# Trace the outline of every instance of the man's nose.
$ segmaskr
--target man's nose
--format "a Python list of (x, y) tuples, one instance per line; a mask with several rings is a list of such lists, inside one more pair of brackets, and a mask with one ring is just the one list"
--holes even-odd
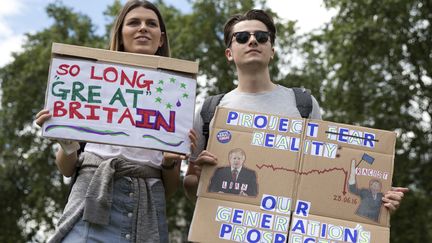
[(258, 45), (258, 41), (256, 40), (255, 35), (251, 35), (249, 39), (249, 46), (257, 46)]

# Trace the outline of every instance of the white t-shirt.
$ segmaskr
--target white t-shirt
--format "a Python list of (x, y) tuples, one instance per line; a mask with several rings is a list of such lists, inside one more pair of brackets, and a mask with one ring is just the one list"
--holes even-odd
[(101, 144), (91, 143), (87, 143), (84, 150), (95, 154), (105, 159), (113, 158), (115, 157), (124, 159), (128, 161), (135, 162), (139, 164), (147, 165), (156, 168), (160, 169), (163, 157), (163, 153), (161, 151), (139, 148), (119, 146), (115, 145)]
[[(241, 92), (235, 89), (224, 95), (219, 104), (219, 106), (228, 108), (252, 111), (253, 112), (273, 114), (283, 116), (300, 118), (301, 116), (297, 108), (296, 103), (295, 95), (293, 90), (277, 84), (273, 90), (259, 93), (247, 93)], [(194, 123), (194, 129), (197, 133), (197, 148), (191, 156), (191, 161), (195, 160), (198, 155), (205, 147), (205, 139), (202, 133), (203, 120), (200, 114), (202, 106), (196, 111)], [(320, 108), (316, 100), (312, 95), (312, 102), (313, 108), (309, 118), (314, 119), (322, 119), (321, 117)]]

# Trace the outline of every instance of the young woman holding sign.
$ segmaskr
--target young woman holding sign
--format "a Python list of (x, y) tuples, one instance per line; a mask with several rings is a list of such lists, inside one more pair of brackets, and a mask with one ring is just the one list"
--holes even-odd
[[(78, 163), (77, 151), (79, 147), (78, 142), (60, 141), (61, 146), (56, 155), (56, 163), (61, 173), (70, 178), (76, 171), (78, 174), (62, 216), (59, 221), (57, 230), (49, 242), (85, 242), (89, 241), (106, 242), (168, 242), (168, 233), (165, 209), (165, 197), (173, 194), (176, 190), (179, 183), (180, 163), (184, 156), (152, 150), (101, 144), (87, 143)], [(158, 9), (151, 2), (133, 0), (127, 2), (116, 19), (111, 33), (110, 50), (165, 56), (170, 56), (168, 39), (165, 24)], [(36, 122), (39, 126), (52, 117), (48, 110), (42, 110), (36, 116)], [(191, 131), (189, 136), (193, 148), (196, 138), (195, 133)]]

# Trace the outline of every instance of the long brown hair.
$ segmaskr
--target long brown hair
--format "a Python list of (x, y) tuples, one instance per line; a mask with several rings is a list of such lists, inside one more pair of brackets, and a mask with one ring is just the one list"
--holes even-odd
[(143, 7), (151, 10), (157, 15), (161, 32), (165, 33), (160, 37), (163, 38), (163, 45), (157, 49), (155, 55), (170, 57), (170, 50), (167, 31), (166, 28), (165, 23), (159, 11), (155, 5), (150, 2), (146, 1), (136, 0), (129, 0), (123, 7), (117, 17), (115, 21), (111, 30), (110, 39), (109, 49), (115, 51), (124, 51), (124, 48), (122, 44), (122, 35), (121, 35), (123, 23), (126, 15), (132, 10), (138, 7)]

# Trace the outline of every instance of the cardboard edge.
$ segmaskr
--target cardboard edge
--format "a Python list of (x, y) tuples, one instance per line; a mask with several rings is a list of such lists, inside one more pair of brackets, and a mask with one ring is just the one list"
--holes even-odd
[(198, 72), (199, 63), (196, 62), (159, 56), (113, 51), (94, 48), (58, 43), (52, 43), (52, 56), (57, 55), (63, 55), (96, 60), (100, 61), (111, 62), (129, 65), (146, 67), (150, 68), (171, 70), (181, 72), (192, 74), (197, 74)]
[[(306, 134), (307, 126), (310, 120), (306, 118), (301, 118), (302, 122), (303, 120), (302, 133), (300, 139), (300, 148), (301, 148), (297, 156), (296, 169), (298, 172), (303, 171), (304, 161), (305, 154), (300, 151), (303, 151), (304, 145), (306, 138)], [(298, 189), (297, 190), (293, 190), (292, 199), (296, 203), (298, 199), (298, 190), (302, 176), (300, 174), (296, 173), (294, 183), (294, 187)], [(295, 209), (295, 204), (291, 204), (291, 210), (294, 211)]]
[[(93, 61), (102, 61), (110, 63), (123, 64), (142, 67), (148, 67), (156, 69), (165, 69), (170, 71), (174, 71), (179, 75), (185, 76), (189, 78), (195, 79), (194, 85), (196, 91), (197, 87), (196, 79), (198, 72), (198, 62), (189, 61), (152, 55), (148, 55), (122, 52), (112, 51), (100, 49), (57, 43), (53, 43), (52, 47), (49, 67), (47, 79), (47, 85), (45, 90), (44, 109), (46, 109), (47, 103), (47, 99), (50, 88), (50, 79), (52, 72), (52, 67), (53, 59), (56, 58), (68, 57)], [(189, 155), (192, 151), (178, 151), (162, 150), (154, 148), (147, 148), (147, 149), (173, 153), (184, 155)], [(58, 140), (59, 138), (50, 136), (46, 136), (45, 127), (46, 129), (46, 123), (44, 123), (41, 128), (42, 137), (54, 140)], [(84, 141), (86, 142), (95, 142), (103, 144), (118, 145), (113, 143), (104, 143), (95, 141)], [(70, 140), (79, 142), (83, 142), (84, 140), (68, 139)], [(139, 146), (127, 146), (129, 147), (144, 148)], [(194, 120), (194, 115), (192, 112), (192, 125)], [(129, 61), (131, 60), (138, 60), (136, 63)], [(164, 64), (163, 60), (168, 60), (168, 62)], [(196, 105), (194, 101), (194, 111)], [(130, 60), (126, 61), (124, 61), (129, 58)], [(196, 95), (194, 95), (194, 96), (196, 100)]]
[[(44, 104), (43, 109), (46, 109), (47, 105), (47, 99), (50, 87), (50, 83), (51, 71), (52, 63), (52, 59), (51, 57), (50, 61), (48, 74), (47, 79), (45, 93)], [(46, 123), (43, 123), (41, 127), (41, 136), (44, 137), (45, 135), (45, 131)]]
[[(391, 190), (393, 186), (394, 172), (395, 163), (396, 153), (397, 134), (395, 131), (391, 132), (393, 133), (394, 138), (392, 146), (392, 158), (391, 171), (390, 186), (391, 186), (390, 190)], [(390, 228), (391, 226), (391, 214), (390, 211), (387, 215), (386, 222), (388, 227)]]
[[(204, 182), (201, 176), (199, 182), (197, 189), (197, 193), (196, 196), (199, 197), (201, 197), (203, 193), (202, 190), (203, 190), (202, 186), (203, 187)], [(213, 120), (214, 121), (210, 124), (209, 125), (209, 141), (212, 137), (215, 129), (215, 121)], [(218, 106), (217, 106), (213, 117), (217, 117), (217, 113), (218, 114), (220, 109), (224, 109)], [(211, 151), (211, 143), (209, 143), (208, 142), (206, 150)]]

